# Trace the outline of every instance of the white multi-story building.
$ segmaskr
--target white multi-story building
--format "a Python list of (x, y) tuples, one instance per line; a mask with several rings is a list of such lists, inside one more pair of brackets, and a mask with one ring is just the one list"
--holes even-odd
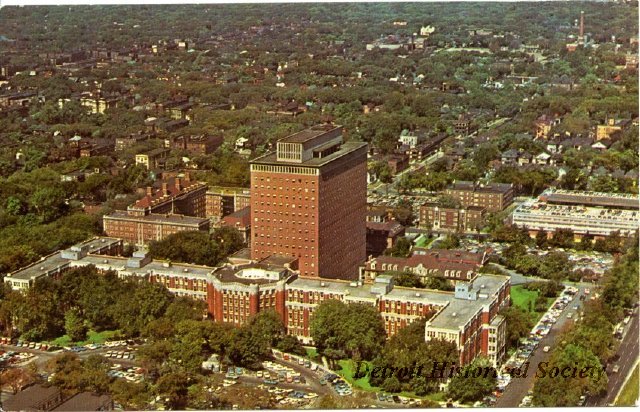
[(640, 219), (638, 199), (638, 195), (549, 189), (537, 199), (528, 201), (520, 205), (513, 213), (512, 222), (516, 226), (528, 229), (532, 235), (539, 231), (554, 232), (559, 229), (569, 229), (579, 236), (587, 234), (601, 237), (608, 236), (617, 231), (623, 236), (631, 236), (639, 227)]

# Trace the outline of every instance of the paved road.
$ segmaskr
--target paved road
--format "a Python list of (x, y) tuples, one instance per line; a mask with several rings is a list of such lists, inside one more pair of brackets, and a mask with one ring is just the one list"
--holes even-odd
[(535, 378), (536, 370), (540, 362), (546, 362), (550, 356), (550, 352), (546, 353), (541, 349), (545, 346), (549, 346), (554, 347), (563, 327), (570, 320), (566, 317), (570, 312), (575, 314), (574, 306), (581, 306), (581, 302), (579, 298), (583, 293), (584, 288), (581, 287), (573, 299), (561, 313), (557, 321), (550, 330), (549, 334), (540, 341), (538, 348), (534, 351), (529, 359), (530, 365), (526, 377), (518, 378), (513, 378), (503, 394), (496, 402), (496, 407), (518, 407), (529, 390), (533, 389)]
[(512, 286), (529, 283), (540, 281), (547, 282), (549, 279), (537, 278), (539, 277), (526, 276), (520, 273), (510, 269), (500, 264), (496, 263), (491, 263), (491, 265), (498, 267), (506, 273), (510, 275), (511, 281)]
[[(619, 347), (617, 353), (620, 357), (618, 361), (614, 362), (607, 368), (609, 376), (609, 381), (606, 395), (602, 397), (591, 397), (588, 399), (587, 406), (607, 406), (613, 403), (618, 393), (619, 393), (626, 378), (631, 371), (639, 356), (639, 333), (637, 309), (633, 316), (628, 329)], [(617, 373), (610, 373), (614, 365), (618, 365), (620, 369)]]

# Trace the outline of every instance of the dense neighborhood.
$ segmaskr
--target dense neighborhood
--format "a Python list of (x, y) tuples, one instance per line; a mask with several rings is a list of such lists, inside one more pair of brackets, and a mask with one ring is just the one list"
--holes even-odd
[(431, 407), (630, 406), (638, 402), (638, 233), (640, 226), (638, 133), (638, 1), (599, 2), (485, 3), (350, 3), (3, 7), (0, 12), (0, 399), (3, 410), (57, 410), (306, 409)]

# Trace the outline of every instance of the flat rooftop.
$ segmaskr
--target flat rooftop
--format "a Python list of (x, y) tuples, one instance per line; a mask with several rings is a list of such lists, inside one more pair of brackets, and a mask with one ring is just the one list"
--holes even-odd
[(104, 215), (104, 218), (134, 221), (142, 221), (158, 223), (191, 225), (198, 225), (208, 221), (208, 219), (182, 215), (178, 214), (152, 214), (141, 216), (130, 215), (125, 211), (115, 211), (108, 215)]
[(215, 269), (211, 267), (182, 263), (170, 263), (158, 260), (152, 260), (145, 265), (139, 268), (127, 267), (128, 258), (117, 256), (87, 255), (87, 256), (72, 263), (74, 267), (82, 266), (93, 265), (101, 269), (112, 269), (120, 271), (141, 274), (146, 274), (150, 273), (171, 276), (175, 276), (178, 274), (183, 277), (206, 280), (208, 276)]
[(559, 219), (564, 218), (574, 218), (577, 220), (583, 220), (586, 225), (592, 222), (603, 223), (607, 221), (616, 222), (626, 222), (637, 226), (640, 221), (640, 211), (618, 209), (614, 208), (605, 208), (575, 205), (575, 206), (551, 204), (541, 201), (534, 200), (521, 204), (514, 212), (513, 216), (516, 218), (527, 216), (552, 217)]
[(103, 237), (98, 237), (82, 243), (81, 242), (80, 246), (88, 246), (89, 248), (88, 253), (92, 253), (102, 248), (115, 245), (119, 243), (122, 243), (122, 239), (117, 238)]
[(7, 276), (6, 279), (33, 280), (47, 273), (51, 273), (64, 268), (69, 265), (69, 260), (61, 257), (61, 252), (58, 251), (26, 267), (22, 268)]
[(291, 143), (304, 143), (333, 130), (341, 128), (341, 126), (338, 126), (329, 124), (327, 125), (317, 125), (312, 127), (293, 134), (278, 140), (278, 142)]
[[(338, 295), (352, 296), (356, 298), (367, 299), (375, 299), (379, 296), (379, 292), (372, 292), (372, 287), (380, 285), (376, 283), (354, 286), (354, 282), (347, 281), (299, 277), (289, 284), (289, 288), (297, 289), (301, 289), (333, 294)], [(409, 288), (394, 286), (391, 291), (384, 294), (384, 299), (405, 302), (428, 303), (441, 306), (446, 305), (453, 297), (453, 293), (428, 289), (414, 288)]]
[[(224, 283), (237, 283), (245, 285), (263, 285), (277, 282), (291, 275), (285, 267), (261, 263), (252, 263), (244, 265), (232, 267), (233, 266), (225, 266), (215, 269), (213, 276)], [(254, 278), (238, 276), (238, 273), (245, 269), (249, 270), (254, 269), (262, 270), (272, 272), (287, 272), (278, 277), (278, 279), (266, 278)]]
[(368, 143), (362, 142), (347, 142), (342, 144), (339, 150), (325, 157), (317, 158), (312, 158), (306, 161), (300, 163), (282, 162), (277, 161), (277, 156), (275, 151), (266, 154), (251, 161), (251, 164), (279, 165), (297, 167), (320, 167), (342, 157), (343, 157), (351, 153), (366, 147)]
[(509, 277), (497, 275), (482, 274), (477, 276), (473, 283), (473, 287), (472, 291), (481, 291), (477, 300), (460, 299), (456, 298), (452, 295), (447, 306), (431, 319), (430, 323), (430, 327), (452, 330), (459, 330), (468, 323), (470, 319), (478, 313), (483, 311), (483, 307), (491, 303), (492, 297), (496, 295), (502, 286), (509, 281)]
[(640, 209), (639, 198), (637, 194), (617, 193), (610, 193), (586, 191), (576, 191), (556, 189), (548, 189), (540, 195), (540, 199), (546, 199), (547, 202), (554, 203), (559, 203), (592, 206), (596, 206), (616, 208), (634, 209), (636, 210)]

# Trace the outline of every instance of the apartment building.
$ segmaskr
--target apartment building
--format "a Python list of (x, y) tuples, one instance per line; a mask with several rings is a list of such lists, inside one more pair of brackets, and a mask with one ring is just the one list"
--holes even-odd
[(514, 193), (513, 184), (490, 183), (486, 184), (466, 181), (454, 181), (452, 185), (445, 190), (445, 194), (451, 196), (459, 202), (464, 208), (473, 207), (478, 207), (485, 208), (487, 212), (495, 212), (502, 211), (513, 202)]
[(419, 221), (420, 227), (430, 229), (435, 231), (458, 232), (473, 232), (477, 231), (483, 226), (486, 213), (486, 209), (481, 206), (470, 206), (465, 208), (447, 207), (441, 207), (438, 203), (432, 202), (428, 202), (420, 207), (419, 216)]
[(210, 218), (213, 224), (220, 222), (223, 217), (243, 209), (251, 205), (251, 194), (250, 189), (246, 188), (232, 187), (210, 187), (207, 191), (205, 196), (206, 204), (206, 217)]

